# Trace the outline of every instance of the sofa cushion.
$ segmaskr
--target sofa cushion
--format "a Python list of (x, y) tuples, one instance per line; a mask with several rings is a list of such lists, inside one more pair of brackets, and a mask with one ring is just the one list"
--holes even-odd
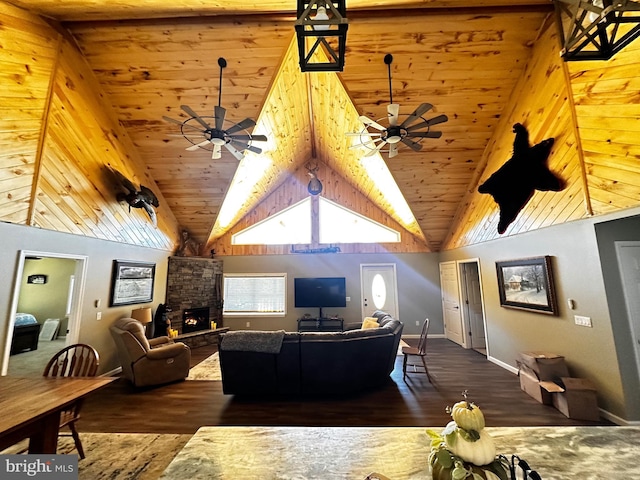
[(365, 317), (360, 328), (363, 329), (379, 328), (380, 326), (376, 319), (372, 317)]

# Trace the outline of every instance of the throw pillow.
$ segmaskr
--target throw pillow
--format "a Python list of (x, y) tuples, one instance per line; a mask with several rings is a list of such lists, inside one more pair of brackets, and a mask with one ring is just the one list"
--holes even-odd
[(362, 324), (361, 329), (368, 329), (377, 328), (380, 326), (379, 325), (375, 318), (371, 317), (365, 317)]

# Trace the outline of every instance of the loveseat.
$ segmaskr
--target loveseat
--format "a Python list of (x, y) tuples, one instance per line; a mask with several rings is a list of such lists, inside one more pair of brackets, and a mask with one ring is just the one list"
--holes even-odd
[(373, 314), (380, 326), (376, 328), (356, 329), (340, 332), (323, 333), (311, 332), (276, 332), (232, 331), (221, 336), (219, 342), (219, 353), (224, 393), (240, 395), (337, 395), (353, 393), (385, 384), (394, 368), (403, 324), (380, 310)]

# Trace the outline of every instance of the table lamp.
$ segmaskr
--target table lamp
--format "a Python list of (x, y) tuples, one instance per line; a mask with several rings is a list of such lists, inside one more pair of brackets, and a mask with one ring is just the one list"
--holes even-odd
[(152, 312), (151, 307), (144, 307), (132, 310), (131, 317), (132, 318), (142, 323), (145, 328), (145, 334), (147, 334), (148, 324), (152, 323)]

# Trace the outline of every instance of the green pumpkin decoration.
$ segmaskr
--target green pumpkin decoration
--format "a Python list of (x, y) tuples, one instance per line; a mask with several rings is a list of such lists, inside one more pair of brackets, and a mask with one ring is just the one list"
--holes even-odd
[(458, 426), (466, 430), (470, 430), (481, 431), (485, 426), (485, 420), (482, 411), (474, 403), (465, 401), (457, 402), (451, 409), (451, 416)]

